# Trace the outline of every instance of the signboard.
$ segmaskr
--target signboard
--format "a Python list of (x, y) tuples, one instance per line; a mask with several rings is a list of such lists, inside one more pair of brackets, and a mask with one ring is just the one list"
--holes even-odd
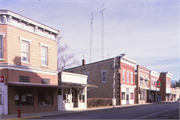
[(0, 79), (2, 84), (3, 82), (4, 84), (5, 76), (4, 75), (1, 75)]
[(4, 85), (5, 77), (4, 75), (1, 75), (0, 79), (1, 81), (1, 85)]

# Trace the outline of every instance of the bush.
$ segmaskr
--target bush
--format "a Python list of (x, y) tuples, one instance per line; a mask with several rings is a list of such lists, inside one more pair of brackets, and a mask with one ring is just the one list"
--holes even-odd
[(91, 107), (106, 106), (108, 106), (112, 105), (112, 98), (87, 98), (87, 106), (88, 108)]

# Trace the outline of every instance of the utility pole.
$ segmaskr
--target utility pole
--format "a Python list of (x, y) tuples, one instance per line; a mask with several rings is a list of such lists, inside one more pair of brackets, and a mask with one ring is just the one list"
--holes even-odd
[(92, 50), (92, 35), (93, 23), (93, 14), (92, 12), (91, 25), (90, 23), (91, 29), (90, 42), (90, 64), (91, 62)]
[(99, 12), (102, 13), (102, 20), (101, 18), (102, 21), (102, 59), (104, 59), (104, 31), (103, 30), (104, 30), (103, 17), (103, 11), (107, 8), (104, 8), (104, 4), (103, 2), (102, 8), (103, 9)]

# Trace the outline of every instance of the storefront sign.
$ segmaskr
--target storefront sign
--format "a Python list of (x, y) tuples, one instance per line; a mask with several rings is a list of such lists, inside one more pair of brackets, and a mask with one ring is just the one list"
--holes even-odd
[(5, 77), (4, 75), (1, 75), (0, 79), (1, 81), (1, 85), (4, 85)]

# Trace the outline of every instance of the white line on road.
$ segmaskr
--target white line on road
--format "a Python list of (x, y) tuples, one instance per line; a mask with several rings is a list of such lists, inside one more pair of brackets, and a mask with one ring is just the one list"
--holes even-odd
[(179, 109), (179, 107), (175, 107), (177, 108), (174, 108), (162, 111), (163, 112), (158, 112), (144, 116), (137, 118), (138, 119), (142, 119), (156, 115), (157, 115), (164, 112), (170, 111), (175, 109)]

